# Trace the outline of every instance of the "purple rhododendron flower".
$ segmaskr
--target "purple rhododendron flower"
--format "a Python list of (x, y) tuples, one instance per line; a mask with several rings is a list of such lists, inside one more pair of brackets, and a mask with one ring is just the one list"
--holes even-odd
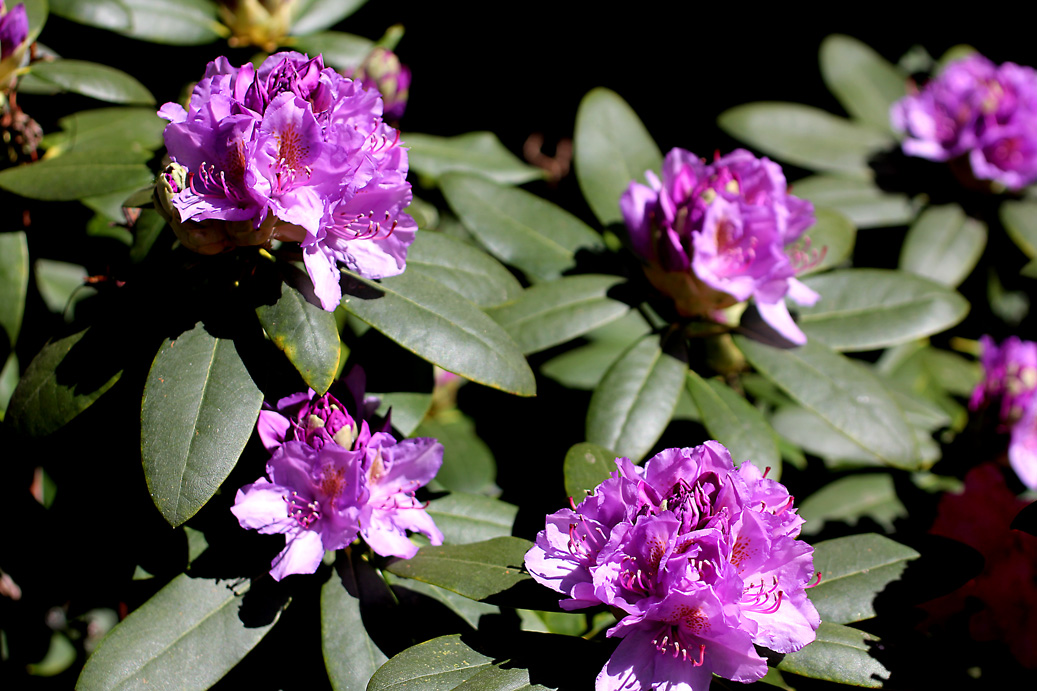
[(645, 273), (655, 287), (673, 298), (678, 312), (684, 316), (721, 319), (718, 311), (752, 297), (762, 318), (785, 338), (799, 345), (806, 342), (805, 336), (792, 319), (784, 302), (786, 297), (804, 305), (812, 305), (820, 297), (795, 278), (797, 268), (785, 248), (798, 240), (814, 220), (812, 203), (788, 194), (785, 178), (779, 165), (740, 149), (707, 164), (690, 152), (676, 147), (665, 156), (661, 181), (652, 171), (647, 172), (648, 186), (633, 181), (619, 200), (633, 250), (646, 262)]
[(168, 202), (172, 224), (189, 247), (189, 229), (215, 222), (224, 227), (227, 238), (223, 247), (206, 240), (208, 252), (244, 244), (264, 244), (272, 238), (300, 241), (305, 265), (324, 308), (332, 311), (341, 300), (338, 263), (367, 278), (391, 277), (404, 271), (406, 254), (417, 228), (413, 219), (403, 211), (411, 202), (407, 154), (400, 145), (398, 132), (382, 122), (382, 100), (377, 92), (324, 67), (321, 57), (310, 58), (297, 52), (281, 52), (267, 58), (258, 69), (249, 63), (237, 69), (222, 57), (210, 63), (202, 80), (195, 86), (188, 109), (167, 102), (158, 113), (170, 122), (163, 135), (173, 164), (186, 169), (184, 186), (172, 185)]
[(983, 56), (975, 54), (950, 64), (921, 89), (893, 104), (890, 115), (893, 126), (907, 135), (902, 145), (905, 154), (942, 162), (967, 154), (975, 178), (995, 181), (1014, 191), (1037, 180), (1037, 71), (1008, 62), (998, 66)]
[(17, 51), (25, 41), (28, 35), (29, 27), (27, 14), (24, 3), (19, 3), (8, 11), (4, 12), (4, 3), (0, 0), (0, 59), (6, 59)]
[(736, 469), (726, 448), (713, 440), (697, 447), (662, 451), (640, 468), (625, 458), (616, 458), (617, 470), (577, 506), (551, 514), (524, 561), (535, 580), (567, 596), (559, 602), (566, 611), (605, 603), (621, 618), (607, 635), (623, 639), (597, 677), (596, 691), (680, 690), (706, 691), (713, 673), (740, 682), (756, 681), (766, 674), (766, 662), (753, 647), (758, 644), (782, 653), (794, 652), (813, 640), (821, 619), (804, 592), (814, 577), (811, 546), (796, 539), (803, 524), (786, 489), (747, 462)]

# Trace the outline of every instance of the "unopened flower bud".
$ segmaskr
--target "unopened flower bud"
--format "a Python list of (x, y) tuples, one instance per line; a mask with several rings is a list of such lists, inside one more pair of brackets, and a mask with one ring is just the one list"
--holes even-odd
[(253, 45), (272, 53), (289, 31), (298, 0), (221, 0), (219, 7), (220, 17), (233, 34), (228, 41), (232, 47)]
[(352, 78), (361, 82), (366, 89), (375, 88), (381, 93), (384, 105), (383, 116), (386, 120), (394, 121), (402, 117), (406, 106), (411, 78), (410, 69), (401, 63), (398, 57), (393, 51), (380, 47), (375, 47), (353, 73)]
[(20, 3), (9, 11), (5, 11), (4, 3), (0, 0), (0, 89), (6, 88), (13, 80), (14, 73), (20, 66), (28, 46), (28, 39), (29, 27), (27, 14), (24, 4)]

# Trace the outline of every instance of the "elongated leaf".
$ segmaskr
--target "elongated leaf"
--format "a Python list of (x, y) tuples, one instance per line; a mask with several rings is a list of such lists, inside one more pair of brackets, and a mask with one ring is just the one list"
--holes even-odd
[(329, 679), (335, 691), (364, 691), (373, 674), (388, 659), (372, 640), (365, 627), (361, 612), (365, 600), (393, 597), (385, 584), (369, 563), (341, 551), (336, 559), (336, 568), (322, 588), (320, 602), (322, 651)]
[(436, 638), (412, 647), (394, 657), (374, 674), (366, 691), (451, 691), (483, 670), (493, 666), (493, 658), (479, 653), (461, 641), (459, 634)]
[(541, 373), (552, 378), (568, 387), (587, 390), (593, 390), (598, 385), (605, 373), (633, 343), (652, 330), (638, 311), (629, 311), (626, 315), (592, 332), (583, 335), (591, 341), (588, 345), (575, 348), (551, 359), (541, 366)]
[(814, 551), (814, 568), (822, 574), (820, 584), (810, 590), (810, 598), (824, 622), (846, 624), (875, 617), (873, 601), (890, 583), (899, 579), (908, 562), (920, 556), (915, 550), (880, 535), (870, 533), (828, 540), (816, 544)]
[(803, 267), (796, 273), (799, 278), (830, 269), (844, 262), (852, 253), (856, 240), (857, 231), (851, 222), (839, 212), (823, 208), (815, 208), (816, 222), (795, 245), (796, 250), (802, 253)]
[(293, 48), (298, 51), (312, 56), (317, 55), (322, 55), (325, 65), (334, 67), (340, 70), (353, 70), (364, 60), (374, 47), (374, 42), (368, 39), (348, 33), (333, 31), (325, 31), (296, 37)]
[(496, 135), (490, 132), (471, 132), (454, 137), (444, 137), (413, 133), (406, 134), (405, 143), (409, 148), (408, 154), (410, 169), (434, 185), (444, 174), (452, 171), (475, 173), (502, 184), (520, 184), (544, 177), (543, 171), (524, 163), (505, 148)]
[(438, 547), (424, 547), (411, 559), (393, 561), (385, 568), (394, 574), (439, 586), (474, 600), (484, 600), (526, 581), (532, 581), (531, 577), (523, 571), (524, 555), (532, 546), (531, 542), (517, 537), (498, 537), (486, 541), (462, 545), (445, 545)]
[(415, 436), (425, 436), (437, 438), (444, 446), (443, 464), (432, 483), (433, 488), (475, 494), (497, 495), (501, 492), (494, 482), (496, 475), (496, 465), (492, 452), (477, 434), (472, 420), (458, 411), (453, 411), (424, 421), (414, 431)]
[(405, 392), (394, 392), (390, 393), (370, 393), (369, 395), (379, 398), (381, 402), (376, 412), (377, 416), (385, 416), (391, 410), (391, 425), (404, 437), (413, 436), (414, 431), (422, 421), (432, 404), (432, 395), (427, 393)]
[(578, 504), (602, 482), (609, 478), (612, 471), (616, 470), (616, 454), (604, 448), (594, 444), (584, 442), (572, 446), (567, 452), (563, 463), (566, 494)]
[(847, 351), (871, 350), (917, 339), (945, 330), (961, 321), (968, 312), (968, 302), (953, 290), (923, 278), (906, 273), (881, 269), (845, 269), (811, 277), (803, 281), (822, 296), (813, 307), (801, 307), (799, 323), (809, 340), (823, 343), (836, 350)]
[(844, 35), (834, 34), (825, 38), (820, 48), (820, 63), (822, 75), (826, 84), (850, 115), (878, 129), (891, 130), (889, 111), (894, 102), (906, 95), (907, 78), (898, 69), (861, 41)]
[(500, 607), (469, 599), (448, 590), (422, 582), (410, 579), (401, 578), (384, 571), (381, 576), (393, 587), (394, 593), (398, 594), (401, 589), (429, 597), (441, 603), (473, 628), (478, 629), (483, 616), (496, 616), (500, 614)]
[(365, 0), (303, 0), (296, 9), (291, 31), (294, 35), (304, 35), (330, 28), (353, 13), (367, 1)]
[(809, 169), (844, 173), (861, 177), (869, 175), (867, 160), (872, 154), (892, 146), (894, 142), (891, 136), (871, 128), (806, 105), (775, 102), (760, 102), (735, 107), (722, 113), (718, 119), (718, 124), (725, 132), (777, 158)]
[(8, 357), (2, 367), (0, 367), (0, 422), (2, 420), (14, 391), (18, 384), (20, 371), (18, 358), (13, 351)]
[(128, 29), (131, 25), (131, 17), (129, 9), (121, 0), (49, 0), (50, 11), (54, 14), (79, 23), (113, 30), (122, 29)]
[(958, 286), (971, 272), (976, 265), (986, 245), (987, 229), (984, 223), (967, 217), (959, 205), (950, 205), (930, 207), (918, 217), (905, 238), (900, 257), (900, 269), (915, 274), (952, 288)]
[(50, 0), (50, 9), (55, 14), (85, 24), (107, 29), (129, 37), (156, 43), (175, 45), (200, 45), (217, 40), (226, 31), (216, 20), (216, 5), (207, 0), (103, 0), (99, 3), (89, 0)]
[(350, 312), (408, 350), (441, 367), (471, 380), (518, 395), (530, 396), (535, 394), (535, 382), (532, 372), (517, 346), (497, 324), (474, 305), (437, 281), (418, 272), (406, 272), (378, 283), (349, 274), (360, 286), (353, 286), (358, 294), (344, 296), (342, 305)]
[(272, 305), (262, 305), (255, 309), (261, 324), (273, 343), (282, 350), (299, 372), (306, 384), (320, 394), (325, 393), (333, 382), (338, 370), (340, 340), (337, 325), (333, 314), (308, 301), (304, 295), (287, 283), (281, 283), (281, 297)]
[(1010, 237), (1029, 258), (1033, 259), (1037, 258), (1037, 201), (1005, 201), (999, 208), (999, 217)]
[(634, 111), (617, 93), (604, 88), (595, 88), (584, 97), (577, 112), (574, 141), (575, 164), (577, 179), (584, 197), (603, 226), (623, 221), (619, 206), (619, 198), (633, 181), (644, 183), (645, 171), (661, 169), (662, 154)]
[(488, 307), (500, 304), (516, 298), (522, 293), (522, 286), (514, 276), (500, 263), (477, 247), (443, 234), (432, 232), (419, 232), (408, 251), (407, 270), (420, 272), (442, 283), (480, 307)]
[(497, 258), (520, 269), (534, 279), (552, 280), (575, 264), (575, 254), (580, 248), (603, 248), (601, 237), (580, 220), (559, 207), (525, 191), (508, 187), (475, 175), (455, 173), (441, 177), (440, 184), (447, 201), (469, 231)]
[(47, 159), (5, 170), (0, 173), (0, 187), (25, 197), (49, 201), (65, 201), (101, 195), (115, 191), (144, 186), (153, 183), (153, 177), (149, 169), (141, 163), (126, 159), (121, 153), (102, 157), (91, 151), (76, 151), (51, 159)]
[(511, 534), (518, 507), (499, 500), (479, 495), (454, 492), (446, 496), (430, 501), (427, 511), (444, 535), (444, 543), (457, 545), (488, 540), (493, 538), (507, 536)]
[(822, 621), (816, 640), (799, 651), (787, 655), (777, 666), (779, 670), (807, 677), (867, 688), (881, 688), (889, 676), (889, 671), (869, 652), (881, 642), (874, 636), (852, 628)]
[(781, 461), (774, 433), (760, 411), (753, 406), (744, 398), (723, 383), (714, 379), (705, 380), (690, 369), (687, 374), (687, 388), (700, 412), (703, 424), (711, 436), (729, 449), (736, 465), (749, 460), (761, 470), (770, 469), (769, 478), (780, 479)]
[(23, 318), (29, 275), (29, 261), (26, 234), (22, 231), (0, 233), (0, 328), (6, 336), (6, 343), (0, 343), (0, 357), (6, 362), (7, 356), (17, 342)]
[(818, 415), (834, 429), (858, 445), (874, 453), (885, 462), (898, 467), (914, 469), (918, 466), (917, 448), (912, 431), (898, 407), (879, 380), (861, 364), (853, 362), (814, 341), (795, 349), (783, 350), (764, 345), (739, 336), (734, 340), (753, 366), (806, 408)]
[(800, 406), (789, 404), (778, 409), (771, 418), (771, 425), (776, 432), (805, 451), (824, 459), (829, 467), (883, 465), (882, 461), (876, 454), (863, 448), (827, 424), (824, 419), (817, 414)]
[(815, 205), (832, 209), (842, 214), (859, 228), (867, 228), (904, 225), (910, 222), (916, 215), (914, 207), (906, 195), (886, 192), (877, 187), (873, 181), (867, 179), (826, 175), (815, 175), (795, 182), (790, 191), (797, 196), (811, 200)]
[(75, 689), (90, 691), (172, 688), (187, 690), (209, 688), (244, 657), (266, 634), (276, 622), (286, 602), (282, 597), (253, 590), (248, 607), (244, 607), (244, 599), (226, 580), (193, 578), (182, 573), (114, 628), (88, 660)]
[(124, 107), (109, 107), (81, 111), (62, 118), (58, 121), (62, 131), (55, 135), (47, 135), (48, 157), (69, 152), (80, 152), (88, 150), (92, 152), (103, 151), (103, 160), (145, 162), (151, 157), (151, 152), (163, 145), (163, 130), (167, 122), (157, 116), (154, 108)]
[(608, 290), (624, 280), (617, 276), (584, 274), (567, 277), (530, 287), (516, 300), (488, 312), (505, 330), (525, 354), (533, 353), (571, 340), (621, 317), (631, 309), (628, 305), (607, 297)]
[(156, 355), (145, 386), (141, 415), (141, 449), (146, 481), (153, 500), (165, 519), (173, 526), (178, 526), (196, 513), (214, 494), (235, 465), (255, 425), (264, 396), (253, 382), (232, 341), (213, 337), (200, 323), (174, 339), (166, 339)]
[(106, 102), (147, 105), (154, 104), (155, 99), (145, 86), (128, 74), (106, 65), (78, 60), (60, 59), (35, 63), (30, 67), (32, 75), (36, 78), (59, 87), (64, 90), (98, 99)]
[(800, 515), (807, 520), (802, 532), (809, 535), (819, 532), (825, 521), (843, 521), (853, 526), (865, 516), (892, 533), (894, 520), (907, 516), (907, 510), (897, 497), (892, 477), (886, 473), (868, 473), (842, 477), (824, 486), (800, 504)]
[(615, 450), (617, 454), (638, 461), (648, 452), (662, 434), (672, 415), (684, 384), (686, 364), (662, 351), (656, 336), (648, 336), (633, 346), (608, 371), (592, 395), (586, 422), (586, 436), (588, 441), (603, 447)]

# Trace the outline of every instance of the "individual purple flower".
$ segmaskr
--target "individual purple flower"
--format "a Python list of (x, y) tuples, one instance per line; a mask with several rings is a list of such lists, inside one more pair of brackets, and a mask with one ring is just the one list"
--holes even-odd
[(623, 639), (597, 677), (596, 691), (632, 691), (652, 689), (706, 691), (713, 673), (740, 682), (752, 682), (766, 674), (767, 664), (754, 648), (756, 644), (787, 654), (812, 641), (821, 620), (804, 592), (814, 577), (811, 546), (796, 539), (803, 521), (796, 513), (787, 490), (746, 461), (736, 470), (726, 448), (712, 441), (698, 447), (665, 450), (639, 468), (625, 458), (616, 459), (617, 470), (577, 506), (551, 514), (525, 559), (527, 571), (539, 582), (567, 596), (559, 604), (568, 610), (600, 604), (609, 605), (620, 619), (607, 635)]
[(951, 63), (939, 74), (922, 87), (893, 105), (890, 114), (892, 126), (906, 135), (902, 145), (905, 154), (943, 162), (967, 155), (974, 176), (979, 179), (995, 181), (1010, 189), (1019, 189), (1037, 180), (1037, 71), (1008, 62), (998, 66), (978, 53)]
[(661, 181), (652, 171), (647, 172), (648, 186), (633, 181), (619, 200), (633, 250), (645, 261), (645, 274), (656, 288), (672, 297), (680, 315), (721, 320), (720, 310), (753, 298), (762, 318), (782, 336), (799, 345), (807, 340), (788, 312), (784, 298), (812, 306), (819, 296), (795, 278), (797, 267), (785, 249), (798, 240), (814, 220), (812, 203), (788, 194), (786, 182), (779, 165), (740, 149), (707, 164), (690, 152), (676, 147), (665, 156)]
[[(406, 150), (400, 146), (398, 132), (382, 122), (382, 101), (377, 92), (324, 67), (322, 59), (284, 51), (268, 57), (257, 70), (251, 63), (237, 69), (222, 57), (210, 63), (203, 78), (194, 88), (188, 109), (167, 102), (158, 113), (170, 122), (163, 136), (175, 169), (158, 181), (168, 199), (160, 204), (181, 240), (191, 249), (222, 250), (245, 244), (264, 244), (273, 239), (299, 241), (305, 265), (324, 309), (333, 310), (341, 299), (339, 264), (369, 279), (401, 274), (417, 225), (404, 211), (411, 201)], [(191, 230), (223, 230), (224, 244), (214, 243), (206, 232), (201, 243), (193, 242)]]
[(0, 60), (4, 60), (11, 56), (22, 47), (28, 35), (29, 27), (27, 14), (24, 3), (19, 3), (9, 10), (5, 12), (4, 3), (0, 0)]

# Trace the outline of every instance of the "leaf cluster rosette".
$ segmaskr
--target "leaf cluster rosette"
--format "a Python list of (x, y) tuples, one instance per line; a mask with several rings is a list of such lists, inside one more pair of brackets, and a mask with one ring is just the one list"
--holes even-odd
[(698, 447), (662, 451), (640, 468), (626, 458), (616, 458), (617, 469), (576, 507), (552, 513), (525, 558), (526, 568), (536, 581), (567, 596), (560, 604), (566, 611), (606, 603), (621, 618), (607, 635), (623, 639), (597, 678), (596, 691), (648, 689), (707, 689), (713, 673), (742, 683), (762, 679), (768, 667), (753, 645), (759, 645), (784, 653), (795, 652), (813, 640), (821, 619), (804, 591), (813, 577), (813, 547), (797, 539), (802, 522), (785, 487), (746, 461), (737, 470), (726, 448), (712, 440)]

